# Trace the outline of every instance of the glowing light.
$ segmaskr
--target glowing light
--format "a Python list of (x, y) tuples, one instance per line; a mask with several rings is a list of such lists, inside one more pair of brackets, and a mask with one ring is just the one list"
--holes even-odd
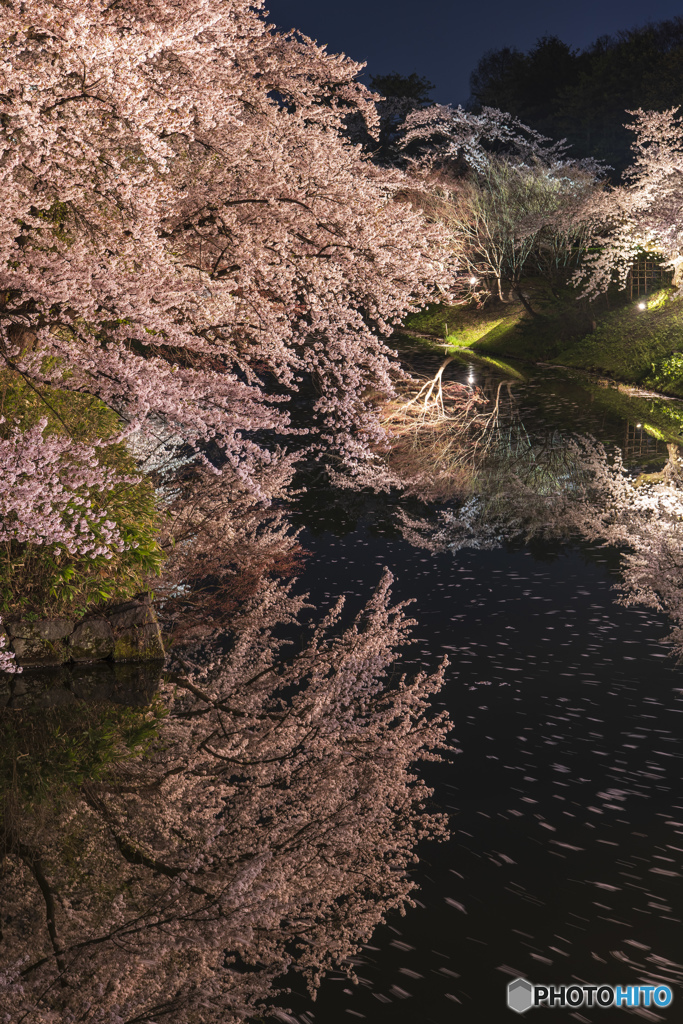
[(636, 429), (642, 429), (642, 425), (641, 423), (637, 423), (636, 425)]
[(469, 281), (470, 285), (475, 285), (477, 282), (477, 278), (475, 277), (470, 277)]
[(642, 310), (646, 309), (646, 305), (643, 301), (638, 304), (638, 308)]

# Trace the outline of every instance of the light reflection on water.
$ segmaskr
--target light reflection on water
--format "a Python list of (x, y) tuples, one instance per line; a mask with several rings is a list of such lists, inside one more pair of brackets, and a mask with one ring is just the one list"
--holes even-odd
[[(454, 722), (460, 755), (428, 772), (438, 806), (452, 814), (452, 839), (444, 847), (425, 849), (416, 874), (421, 886), (416, 907), (404, 918), (392, 917), (358, 959), (358, 986), (339, 975), (324, 982), (316, 1004), (303, 998), (292, 1005), (301, 1021), (469, 1021), (506, 1019), (505, 988), (512, 976), (524, 975), (539, 983), (675, 983), (674, 1003), (683, 997), (681, 877), (683, 873), (683, 805), (682, 756), (683, 674), (668, 655), (666, 616), (617, 605), (612, 588), (617, 579), (613, 552), (534, 542), (531, 547), (432, 554), (414, 548), (370, 519), (340, 537), (319, 522), (301, 540), (312, 554), (299, 584), (318, 604), (347, 593), (350, 610), (364, 600), (386, 564), (394, 574), (397, 599), (415, 598), (416, 644), (404, 659), (407, 666), (432, 667), (445, 652), (452, 663), (445, 699)], [(611, 411), (592, 406), (572, 383), (563, 390), (545, 376), (514, 388), (524, 402), (524, 422), (539, 428), (571, 423), (615, 444), (624, 438), (624, 421)], [(648, 1020), (671, 1019), (671, 1011), (580, 1010), (553, 1011), (577, 1020), (616, 1020), (628, 1011)], [(645, 462), (658, 454), (652, 445), (631, 460)]]

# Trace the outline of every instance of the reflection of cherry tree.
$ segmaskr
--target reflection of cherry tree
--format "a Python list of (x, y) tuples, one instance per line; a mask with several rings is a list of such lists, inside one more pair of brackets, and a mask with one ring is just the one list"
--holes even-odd
[(602, 445), (587, 437), (571, 441), (570, 448), (574, 454), (574, 472), (563, 482), (559, 495), (547, 500), (551, 510), (550, 529), (557, 533), (577, 533), (586, 539), (622, 549), (622, 581), (618, 587), (621, 603), (628, 605), (643, 604), (667, 613), (675, 627), (669, 639), (676, 654), (683, 655), (683, 494), (680, 457), (677, 446), (670, 445), (668, 462), (660, 474), (635, 478), (624, 464), (619, 452), (610, 458)]
[(5, 823), (3, 888), (5, 969), (0, 1019), (35, 1024), (149, 1024), (161, 1021), (205, 1024), (243, 1020), (274, 995), (274, 981), (292, 968), (304, 974), (313, 991), (324, 968), (346, 962), (391, 907), (404, 907), (414, 886), (407, 874), (418, 838), (443, 836), (444, 820), (423, 810), (429, 791), (410, 767), (418, 760), (438, 757), (448, 725), (445, 714), (431, 713), (428, 699), (443, 683), (443, 671), (409, 680), (395, 672), (396, 649), (407, 642), (409, 623), (401, 607), (388, 604), (391, 578), (387, 573), (374, 596), (349, 628), (340, 629), (341, 601), (301, 645), (287, 646), (275, 637), (309, 607), (280, 585), (270, 584), (233, 622), (237, 639), (230, 653), (167, 684), (162, 695), (169, 711), (150, 757), (120, 765), (108, 780), (85, 782), (78, 793), (39, 810), (15, 806)]
[(683, 656), (683, 486), (682, 465), (677, 446), (669, 445), (669, 459), (662, 473), (634, 481), (618, 458), (610, 466), (602, 451), (598, 450), (594, 459), (594, 477), (600, 488), (598, 501), (603, 500), (592, 513), (588, 506), (581, 516), (584, 536), (627, 549), (622, 558), (623, 581), (619, 588), (622, 602), (627, 605), (643, 604), (666, 613), (675, 626), (669, 638), (676, 656)]
[(529, 438), (525, 454), (518, 444), (503, 460), (500, 450), (483, 466), (475, 481), (476, 491), (457, 507), (440, 512), (435, 523), (403, 514), (403, 534), (412, 543), (436, 551), (466, 548), (491, 549), (512, 538), (578, 538), (622, 549), (622, 580), (618, 588), (623, 605), (644, 604), (667, 613), (675, 626), (670, 638), (675, 653), (683, 656), (683, 466), (677, 446), (669, 445), (669, 459), (662, 473), (634, 478), (618, 451), (610, 456), (603, 445), (588, 437), (564, 438), (557, 435), (539, 440)]
[(444, 372), (454, 357), (447, 357), (434, 375), (425, 379), (415, 372), (397, 383), (395, 399), (384, 405), (382, 420), (390, 442), (385, 461), (385, 475), (392, 485), (418, 495), (424, 500), (449, 497), (467, 490), (472, 464), (485, 441), (496, 409), (483, 411), (488, 401), (480, 390), (453, 380), (444, 379)]

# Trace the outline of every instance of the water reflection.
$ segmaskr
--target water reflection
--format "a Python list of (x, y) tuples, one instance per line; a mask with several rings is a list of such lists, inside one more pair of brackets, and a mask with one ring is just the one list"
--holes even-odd
[(145, 707), (150, 704), (161, 680), (164, 662), (156, 661), (144, 663), (102, 661), (90, 663), (65, 665), (59, 668), (39, 669), (24, 669), (21, 674), (0, 674), (0, 706), (10, 709), (60, 707), (83, 701), (96, 703), (105, 702), (124, 705)]
[(555, 432), (539, 437), (530, 436), (520, 424), (498, 429), (496, 442), (489, 445), (489, 453), (472, 478), (473, 496), (464, 502), (422, 520), (403, 514), (405, 538), (432, 551), (449, 550), (455, 553), (464, 547), (485, 548), (520, 539), (528, 544), (533, 538), (564, 540), (580, 539), (620, 549), (622, 578), (618, 586), (622, 603), (644, 605), (666, 612), (675, 626), (670, 637), (673, 653), (683, 655), (683, 463), (678, 446), (669, 443), (666, 463), (658, 473), (634, 475), (627, 467), (619, 450), (610, 453), (601, 443), (584, 436), (567, 437)]
[[(680, 965), (680, 879), (683, 845), (680, 724), (683, 702), (681, 678), (664, 643), (667, 622), (653, 612), (614, 604), (614, 581), (600, 549), (538, 547), (543, 560), (504, 544), (494, 549), (431, 553), (360, 529), (349, 538), (304, 538), (313, 551), (310, 581), (319, 556), (329, 569), (317, 593), (343, 585), (356, 595), (368, 566), (386, 561), (404, 580), (398, 593), (418, 597), (420, 643), (411, 655), (414, 667), (428, 668), (444, 650), (454, 662), (445, 700), (455, 722), (461, 756), (429, 774), (438, 802), (451, 816), (452, 839), (446, 847), (421, 850), (419, 906), (404, 920), (394, 917), (374, 935), (357, 968), (362, 984), (324, 983), (316, 1006), (297, 1004), (317, 1021), (348, 1021), (347, 1009), (371, 1021), (413, 1021), (419, 1005), (419, 1019), (444, 1024), (459, 1012), (464, 1020), (497, 1020), (503, 1015), (505, 984), (519, 973), (537, 981), (644, 982), (658, 973), (658, 957)], [(628, 968), (621, 955), (638, 962), (639, 968)]]
[[(378, 590), (350, 624), (342, 625), (343, 601), (300, 637), (312, 606), (274, 582), (241, 608), (231, 649), (201, 668), (191, 668), (163, 682), (153, 705), (136, 709), (80, 700), (7, 710), (2, 724), (3, 958), (5, 973), (0, 1003), (2, 1019), (26, 1022), (135, 1022), (242, 1021), (257, 1015), (277, 996), (278, 978), (295, 970), (314, 992), (323, 971), (341, 965), (350, 972), (349, 959), (390, 908), (403, 908), (415, 884), (408, 874), (418, 838), (444, 837), (445, 816), (423, 809), (431, 792), (410, 766), (444, 749), (447, 715), (430, 711), (430, 698), (443, 684), (443, 668), (408, 678), (393, 672), (400, 648), (408, 642), (410, 622), (390, 600), (391, 577), (386, 573)], [(277, 632), (298, 625), (299, 642), (292, 647)]]

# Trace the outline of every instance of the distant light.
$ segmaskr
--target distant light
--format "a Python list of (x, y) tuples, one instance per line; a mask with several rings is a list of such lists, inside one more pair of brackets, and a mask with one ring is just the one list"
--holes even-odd
[(475, 277), (470, 277), (469, 281), (470, 285), (476, 285), (478, 279)]
[(642, 425), (641, 423), (637, 423), (636, 425), (636, 429), (642, 429)]
[(638, 308), (642, 310), (644, 310), (646, 309), (646, 305), (643, 301), (638, 304)]
[(468, 377), (468, 382), (469, 384), (473, 384), (475, 379), (473, 374), (469, 373), (471, 374)]

